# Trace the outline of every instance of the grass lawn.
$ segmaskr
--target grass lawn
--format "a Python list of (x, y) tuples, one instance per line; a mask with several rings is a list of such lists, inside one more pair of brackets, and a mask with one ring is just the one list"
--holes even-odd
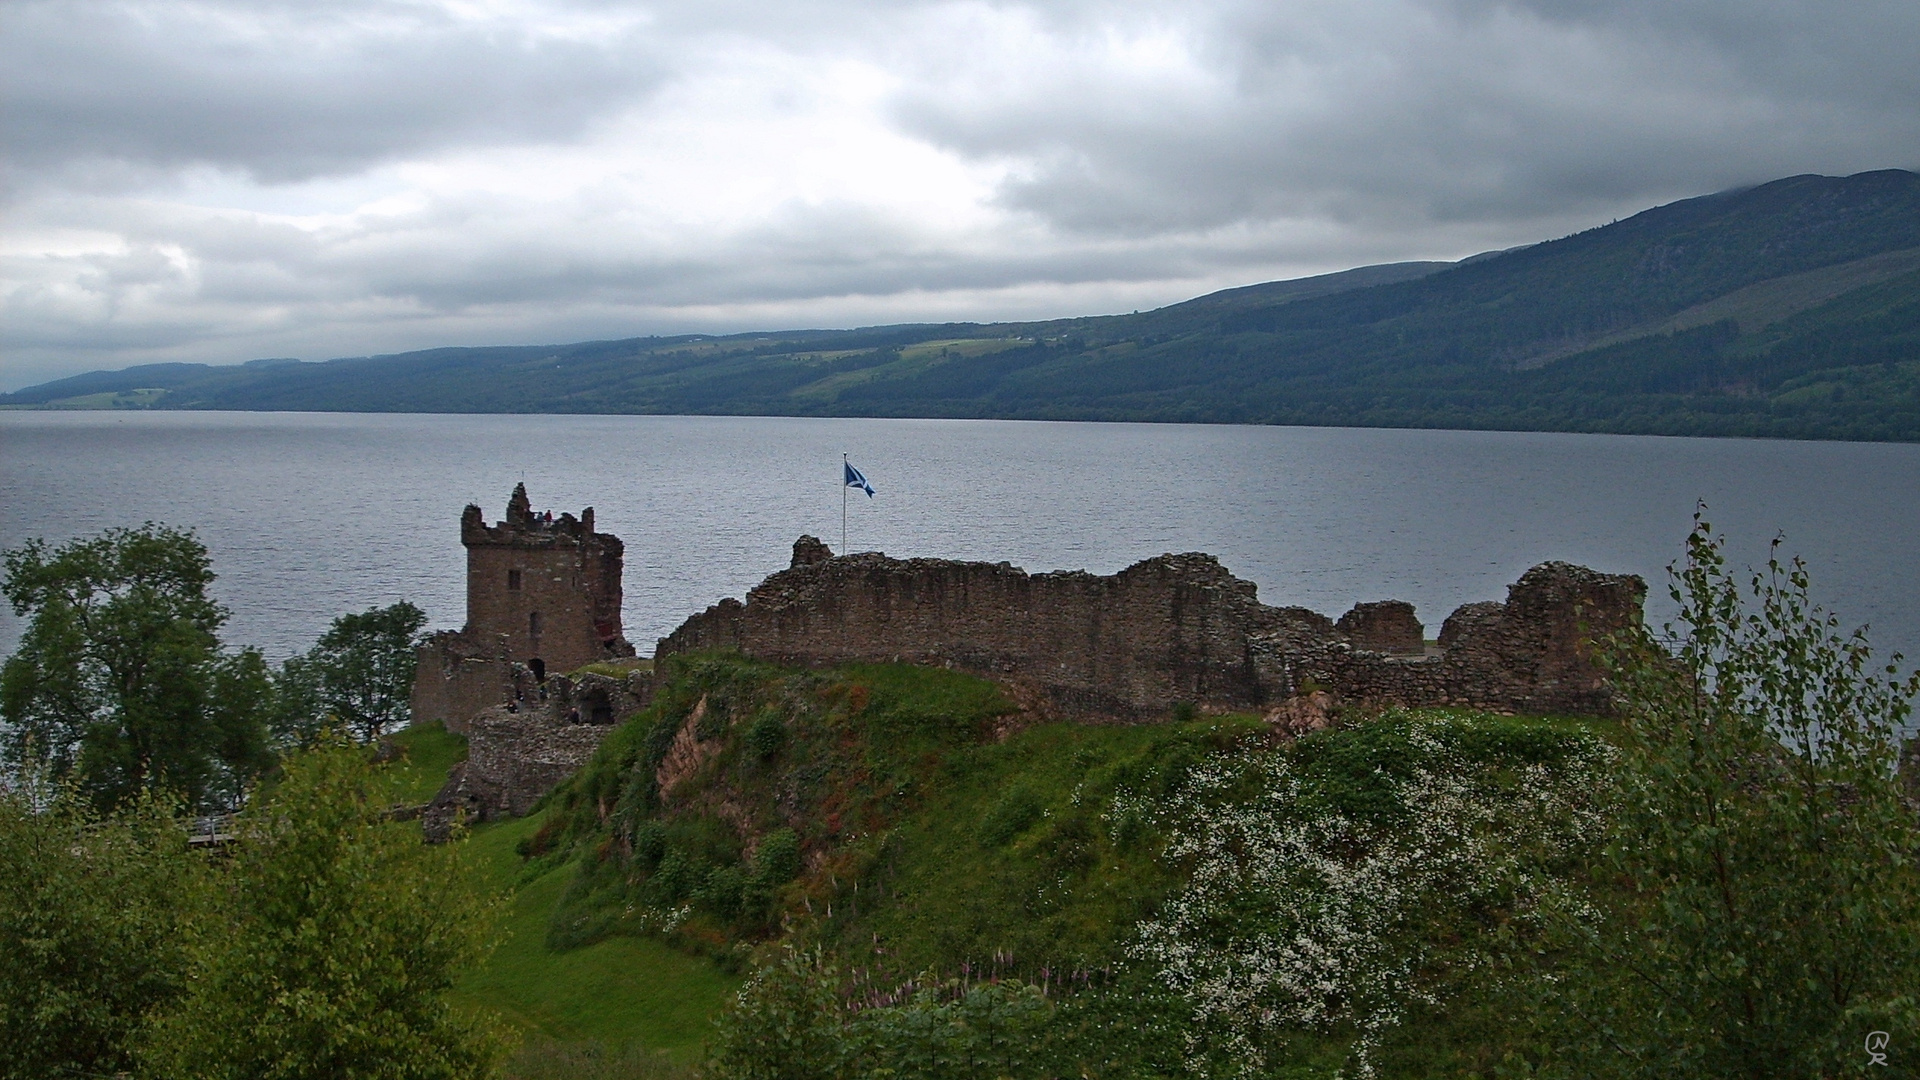
[(478, 827), (467, 842), (494, 886), (514, 890), (503, 925), (506, 937), (484, 966), (461, 983), (457, 997), (495, 1010), (529, 1038), (574, 1042), (593, 1041), (615, 1050), (637, 1044), (687, 1062), (696, 1058), (710, 1030), (710, 1020), (740, 981), (709, 964), (652, 940), (616, 937), (566, 952), (551, 952), (544, 943), (549, 917), (575, 870), (568, 864), (513, 887), (523, 865), (514, 845), (540, 826), (539, 815)]
[(388, 763), (385, 770), (393, 784), (393, 801), (415, 806), (430, 801), (446, 782), (449, 769), (467, 756), (465, 736), (448, 733), (440, 723), (412, 724), (388, 737), (390, 741), (402, 748), (406, 755), (400, 760)]

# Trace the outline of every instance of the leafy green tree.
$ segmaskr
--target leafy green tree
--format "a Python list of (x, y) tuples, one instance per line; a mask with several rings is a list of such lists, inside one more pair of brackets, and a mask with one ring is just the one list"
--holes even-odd
[(304, 748), (312, 746), (337, 725), (324, 700), (323, 671), (307, 654), (288, 657), (273, 675), (273, 705), (269, 726), (276, 744), (288, 748)]
[(856, 1052), (842, 1029), (846, 1016), (839, 995), (840, 972), (818, 949), (803, 951), (788, 946), (777, 960), (752, 975), (720, 1018), (709, 1047), (708, 1074), (723, 1080), (835, 1080), (848, 1074)]
[(318, 679), (318, 702), (325, 713), (366, 742), (409, 719), (409, 700), (415, 669), (416, 653), (426, 621), (425, 613), (410, 602), (402, 601), (386, 607), (338, 617), (304, 660)]
[(341, 742), (326, 742), (286, 760), (280, 778), (241, 815), (228, 874), (224, 924), (213, 928), (202, 967), (182, 1003), (157, 1027), (148, 1062), (156, 1075), (214, 1080), (452, 1080), (490, 1076), (504, 1046), (486, 1019), (458, 1011), (447, 999), (454, 980), (483, 957), (492, 940), (496, 907), (472, 876), (461, 845), (424, 846), (416, 826), (388, 821), (384, 786), (361, 750)]
[(1827, 1077), (1867, 1072), (1864, 1040), (1874, 1031), (1889, 1032), (1897, 1065), (1913, 1070), (1920, 1048), (1920, 820), (1901, 796), (1895, 772), (1896, 741), (1920, 681), (1874, 662), (1862, 631), (1842, 635), (1836, 618), (1811, 604), (1805, 567), (1775, 556), (1742, 587), (1726, 567), (1721, 540), (1698, 518), (1683, 568), (1676, 569), (1671, 593), (1680, 610), (1670, 647), (1645, 631), (1622, 644), (1615, 663), (1627, 737), (1610, 833), (1588, 902), (1575, 909), (1568, 966), (1552, 980), (1576, 1075), (1626, 1077)]
[(43, 761), (55, 777), (73, 776), (83, 790), (105, 807), (143, 790), (173, 790), (194, 807), (232, 806), (254, 773), (268, 764), (265, 721), (270, 690), (266, 667), (256, 652), (223, 653), (217, 635), (228, 613), (206, 595), (213, 576), (206, 549), (192, 534), (149, 523), (137, 529), (114, 529), (53, 548), (37, 539), (4, 554), (5, 579), (0, 587), (16, 614), (30, 619), (18, 650), (0, 669), (0, 721), (6, 722), (8, 750), (16, 763)]
[(186, 837), (161, 799), (137, 797), (106, 818), (69, 788), (49, 787), (30, 774), (23, 783), (0, 789), (0, 973), (0, 1079), (111, 1075), (132, 1070), (148, 1018), (177, 998), (186, 986), (193, 940), (191, 917), (209, 897), (204, 861), (186, 852)]

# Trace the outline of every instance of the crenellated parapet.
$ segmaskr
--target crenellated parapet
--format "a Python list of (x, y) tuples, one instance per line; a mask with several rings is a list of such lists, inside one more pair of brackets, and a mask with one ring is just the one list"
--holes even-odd
[(514, 487), (504, 518), (489, 525), (480, 507), (468, 504), (460, 518), (461, 539), (467, 554), (467, 619), (462, 631), (437, 633), (420, 652), (414, 692), (416, 719), (444, 721), (451, 730), (462, 730), (480, 709), (501, 704), (529, 674), (537, 682), (592, 662), (633, 656), (633, 649), (624, 637), (621, 612), (625, 546), (617, 536), (595, 531), (592, 507), (577, 515), (534, 512), (524, 484)]

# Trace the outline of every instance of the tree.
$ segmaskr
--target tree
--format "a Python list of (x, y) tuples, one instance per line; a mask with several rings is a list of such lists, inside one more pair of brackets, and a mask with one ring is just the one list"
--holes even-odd
[(1578, 1076), (1809, 1077), (1860, 1073), (1868, 1033), (1886, 1031), (1909, 1069), (1920, 1049), (1920, 819), (1902, 797), (1895, 771), (1896, 743), (1920, 680), (1874, 662), (1863, 631), (1842, 635), (1836, 618), (1811, 604), (1805, 566), (1774, 557), (1742, 587), (1726, 569), (1721, 541), (1699, 517), (1670, 591), (1680, 613), (1665, 644), (1643, 629), (1618, 644), (1614, 662), (1626, 733), (1610, 835), (1588, 894), (1570, 912), (1567, 966), (1552, 979)]
[(155, 1075), (230, 1080), (456, 1080), (489, 1076), (503, 1046), (487, 1020), (459, 1012), (447, 999), (455, 978), (481, 959), (492, 942), (495, 905), (471, 874), (462, 845), (424, 846), (415, 825), (389, 821), (383, 785), (362, 750), (340, 741), (326, 741), (285, 761), (279, 779), (241, 814), (229, 870), (225, 921), (206, 936), (212, 945), (182, 1004), (157, 1027), (148, 1060)]
[(26, 1080), (63, 1076), (105, 1076), (134, 1070), (148, 1019), (177, 999), (186, 986), (193, 946), (192, 918), (208, 897), (206, 864), (186, 850), (186, 837), (161, 799), (138, 797), (104, 818), (71, 789), (49, 788), (30, 774), (24, 784), (0, 789), (0, 973), (0, 1078)]
[(409, 700), (425, 613), (409, 602), (338, 617), (309, 653), (286, 660), (276, 679), (279, 700), (273, 727), (283, 741), (304, 746), (328, 728), (338, 728), (368, 742), (409, 719)]
[(7, 725), (8, 752), (15, 762), (42, 761), (56, 778), (70, 776), (103, 807), (142, 790), (173, 790), (194, 807), (232, 806), (253, 774), (267, 764), (265, 719), (270, 688), (266, 667), (256, 652), (223, 653), (217, 635), (228, 614), (206, 594), (213, 577), (206, 548), (190, 533), (148, 523), (137, 529), (115, 529), (54, 548), (37, 539), (4, 554), (4, 593), (17, 615), (30, 618), (18, 650), (0, 669), (0, 717)]

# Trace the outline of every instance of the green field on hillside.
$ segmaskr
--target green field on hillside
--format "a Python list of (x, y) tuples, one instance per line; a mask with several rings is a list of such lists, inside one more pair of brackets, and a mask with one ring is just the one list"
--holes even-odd
[(549, 950), (544, 942), (553, 910), (572, 875), (572, 867), (551, 867), (528, 876), (514, 846), (541, 826), (542, 816), (479, 826), (467, 841), (486, 868), (492, 885), (509, 894), (501, 942), (484, 966), (459, 985), (459, 999), (497, 1011), (529, 1041), (592, 1042), (615, 1049), (637, 1044), (687, 1062), (695, 1058), (710, 1029), (711, 1018), (739, 980), (708, 962), (652, 940), (617, 938), (566, 951)]
[(402, 757), (386, 764), (385, 771), (393, 788), (393, 800), (401, 805), (416, 806), (430, 801), (446, 782), (449, 768), (466, 757), (466, 737), (447, 732), (443, 726), (437, 723), (410, 725), (387, 737), (386, 741), (401, 749)]
[[(515, 847), (540, 827), (545, 816), (535, 816), (479, 825), (466, 840), (488, 886), (504, 895), (500, 942), (483, 966), (459, 985), (457, 1000), (497, 1012), (528, 1045), (597, 1046), (617, 1054), (633, 1046), (663, 1053), (671, 1060), (687, 1065), (696, 1059), (720, 1004), (740, 980), (709, 962), (653, 940), (617, 938), (566, 951), (553, 951), (544, 942), (557, 903), (575, 872), (570, 865), (529, 866)], [(466, 740), (435, 723), (404, 728), (388, 738), (406, 753), (385, 766), (397, 804), (417, 805), (430, 799), (445, 782), (448, 769), (466, 755)]]

